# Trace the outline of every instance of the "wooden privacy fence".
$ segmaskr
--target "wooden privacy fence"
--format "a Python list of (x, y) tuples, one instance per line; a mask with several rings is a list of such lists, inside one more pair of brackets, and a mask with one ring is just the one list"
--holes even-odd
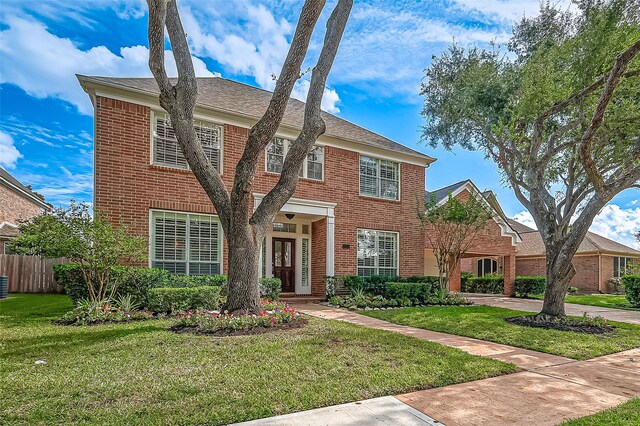
[(64, 288), (56, 283), (53, 277), (53, 265), (63, 263), (69, 263), (66, 258), (50, 259), (46, 259), (36, 256), (6, 255), (0, 255), (0, 275), (4, 275), (8, 276), (9, 286), (9, 293), (62, 293)]

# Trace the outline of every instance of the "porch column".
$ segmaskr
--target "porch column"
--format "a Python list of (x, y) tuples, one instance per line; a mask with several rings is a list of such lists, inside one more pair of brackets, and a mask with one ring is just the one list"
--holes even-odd
[(461, 292), (461, 271), (460, 260), (456, 265), (453, 269), (449, 274), (449, 292)]
[(515, 288), (516, 266), (516, 260), (515, 255), (504, 256), (504, 271), (503, 275), (504, 279), (504, 287), (503, 294), (509, 296), (515, 296)]
[(331, 276), (335, 275), (335, 265), (334, 261), (335, 245), (335, 218), (332, 210), (330, 215), (326, 216), (326, 230), (327, 234), (326, 239), (326, 275)]

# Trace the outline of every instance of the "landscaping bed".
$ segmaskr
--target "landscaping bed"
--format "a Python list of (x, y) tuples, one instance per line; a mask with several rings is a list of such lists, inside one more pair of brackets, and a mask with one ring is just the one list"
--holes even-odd
[(506, 318), (506, 321), (515, 325), (553, 330), (568, 331), (598, 335), (599, 334), (610, 334), (615, 332), (615, 328), (611, 325), (607, 324), (605, 320), (596, 320), (592, 319), (588, 320), (583, 319), (579, 320), (571, 318), (556, 319), (533, 316), (517, 316), (519, 317)]
[[(171, 320), (161, 319), (140, 322), (114, 323), (99, 327), (61, 327), (50, 324), (73, 306), (65, 295), (16, 295), (0, 302), (0, 387), (3, 399), (0, 423), (18, 425), (36, 424), (95, 425), (147, 424), (216, 425), (238, 422), (376, 397), (470, 381), (518, 371), (514, 365), (471, 355), (462, 351), (407, 336), (341, 322), (310, 318), (305, 327), (226, 339), (213, 339), (209, 336), (168, 332)], [(47, 364), (34, 364), (41, 359)]]
[(474, 305), (474, 306), (440, 306), (373, 311), (360, 311), (361, 314), (404, 325), (479, 339), (567, 357), (582, 360), (635, 348), (640, 346), (640, 325), (629, 324), (610, 321), (606, 323), (614, 328), (614, 332), (600, 335), (531, 327), (518, 325), (507, 322), (507, 318), (531, 315), (532, 313), (501, 308)]

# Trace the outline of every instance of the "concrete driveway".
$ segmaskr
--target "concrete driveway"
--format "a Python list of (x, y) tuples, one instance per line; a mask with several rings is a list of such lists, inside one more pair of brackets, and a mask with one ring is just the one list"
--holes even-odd
[[(640, 311), (635, 311), (609, 308), (577, 304), (565, 303), (565, 311), (567, 315), (576, 316), (582, 316), (585, 312), (591, 317), (599, 316), (609, 320), (636, 324), (640, 324)], [(524, 311), (537, 312), (541, 310), (542, 306), (542, 300), (512, 298), (498, 295), (490, 295), (464, 294), (465, 297), (477, 304)]]

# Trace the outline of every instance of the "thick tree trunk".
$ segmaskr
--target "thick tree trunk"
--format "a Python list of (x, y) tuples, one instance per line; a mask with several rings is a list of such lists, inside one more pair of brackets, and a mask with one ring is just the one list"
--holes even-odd
[(244, 311), (257, 313), (260, 309), (259, 278), (259, 246), (249, 226), (244, 229), (235, 231), (233, 236), (227, 239), (228, 245), (228, 283), (229, 289), (226, 303), (224, 308), (230, 312)]
[(545, 290), (543, 307), (539, 315), (546, 316), (561, 317), (565, 317), (564, 299), (571, 280), (575, 274), (575, 270), (571, 262), (572, 258), (565, 255), (561, 254), (561, 250), (552, 250), (552, 252), (547, 252), (547, 260), (546, 264), (547, 276), (547, 286)]

